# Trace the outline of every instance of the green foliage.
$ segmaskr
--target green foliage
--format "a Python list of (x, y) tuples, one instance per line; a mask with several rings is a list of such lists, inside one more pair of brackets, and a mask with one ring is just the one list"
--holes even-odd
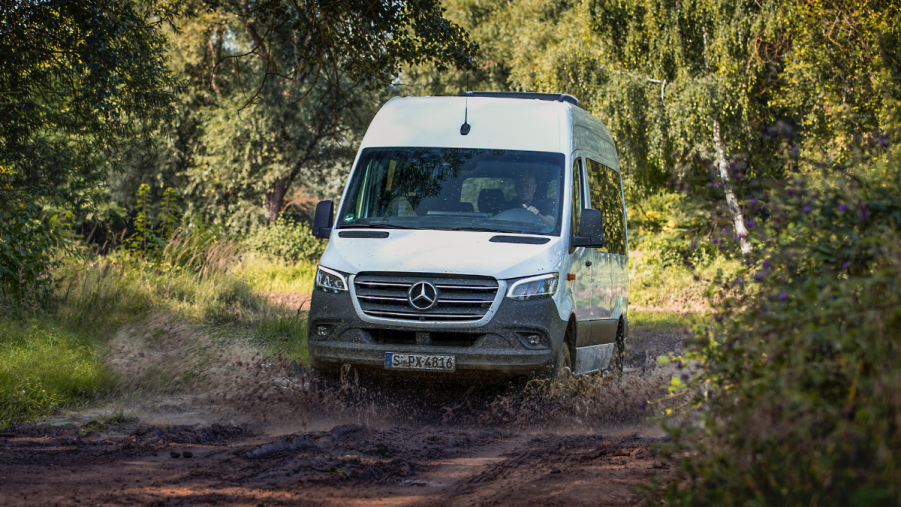
[(634, 200), (627, 201), (629, 221), (629, 243), (631, 248), (636, 250), (654, 252), (663, 267), (683, 266), (690, 267), (710, 265), (720, 258), (729, 259), (732, 253), (725, 244), (721, 236), (730, 237), (728, 226), (723, 222), (719, 227), (708, 211), (698, 207), (694, 196), (673, 192), (660, 192), (644, 198), (636, 196)]
[(250, 250), (257, 252), (271, 255), (277, 259), (289, 262), (318, 262), (328, 242), (313, 237), (310, 226), (283, 216), (279, 220), (272, 224), (258, 228), (247, 237), (245, 243)]
[(111, 380), (99, 348), (85, 333), (70, 330), (64, 325), (45, 318), (22, 321), (0, 318), (0, 427), (4, 427), (14, 420), (29, 419), (52, 412), (78, 401), (88, 398), (110, 387)]
[(162, 248), (164, 239), (153, 229), (152, 220), (151, 203), (148, 196), (149, 188), (147, 185), (140, 185), (137, 197), (137, 206), (138, 212), (134, 222), (135, 232), (126, 245), (129, 250), (135, 253), (141, 253), (145, 255), (151, 255)]
[(431, 64), (437, 68), (470, 67), (470, 58), (477, 50), (459, 27), (445, 18), (438, 2), (431, 0), (358, 4), (353, 1), (297, 3), (274, 0), (247, 3), (231, 1), (199, 2), (195, 14), (180, 20), (178, 31), (170, 31), (174, 71), (190, 85), (176, 105), (171, 137), (160, 127), (152, 145), (132, 144), (127, 155), (128, 171), (113, 178), (113, 195), (124, 205), (139, 185), (154, 177), (167, 184), (184, 184), (183, 200), (187, 212), (242, 233), (264, 222), (274, 222), (301, 188), (315, 195), (338, 195), (363, 132), (379, 105), (385, 101), (401, 65)]
[[(681, 360), (696, 362), (674, 386), (675, 393), (695, 394), (689, 413), (667, 428), (674, 441), (664, 451), (678, 466), (678, 479), (657, 493), (661, 505), (897, 505), (901, 499), (901, 404), (897, 395), (901, 368), (901, 302), (898, 291), (901, 269), (901, 148), (874, 139), (848, 166), (828, 170), (819, 177), (798, 175), (748, 205), (756, 212), (749, 223), (756, 248), (739, 276), (724, 280), (713, 294), (717, 312), (713, 323), (696, 329), (689, 355)], [(901, 130), (893, 127), (886, 135), (897, 140)]]
[(77, 208), (88, 207), (113, 158), (110, 153), (122, 140), (133, 137), (135, 128), (144, 120), (165, 119), (170, 113), (169, 104), (178, 85), (166, 63), (165, 39), (158, 29), (177, 14), (173, 3), (139, 2), (128, 0), (80, 1), (5, 2), (0, 10), (0, 91), (0, 185), (0, 208), (10, 213), (22, 204), (43, 200), (62, 200)]
[(52, 289), (51, 268), (56, 265), (53, 255), (58, 249), (66, 244), (63, 221), (59, 215), (46, 216), (42, 210), (35, 205), (28, 205), (12, 213), (0, 209), (0, 308), (6, 307), (33, 306), (45, 303)]

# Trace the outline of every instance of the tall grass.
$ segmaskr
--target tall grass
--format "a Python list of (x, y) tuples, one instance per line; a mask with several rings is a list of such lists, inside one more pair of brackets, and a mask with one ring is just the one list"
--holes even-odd
[(313, 280), (316, 270), (316, 264), (305, 260), (295, 261), (280, 260), (274, 257), (259, 253), (245, 255), (242, 259), (240, 270), (242, 275), (253, 290), (265, 292), (289, 292), (308, 293), (312, 291)]
[[(285, 265), (249, 256), (255, 269), (248, 271), (241, 261), (242, 249), (229, 240), (201, 231), (197, 234), (176, 231), (161, 251), (151, 256), (125, 250), (101, 257), (70, 258), (59, 264), (53, 273), (56, 282), (53, 303), (27, 317), (0, 314), (0, 426), (45, 415), (94, 399), (121, 393), (122, 389), (140, 388), (142, 394), (155, 389), (165, 392), (187, 388), (228, 359), (229, 351), (239, 351), (245, 357), (280, 354), (302, 362), (306, 361), (306, 322), (299, 313), (272, 306), (257, 293), (262, 272), (281, 283), (282, 290), (296, 290), (311, 278), (311, 268), (287, 269)], [(172, 365), (152, 364), (144, 358), (156, 355), (172, 358)], [(134, 357), (126, 355), (128, 350), (138, 351)], [(158, 337), (175, 335), (175, 341)]]

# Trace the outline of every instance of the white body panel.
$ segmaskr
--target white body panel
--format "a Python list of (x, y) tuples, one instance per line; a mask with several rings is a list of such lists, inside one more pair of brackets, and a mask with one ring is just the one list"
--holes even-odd
[(389, 238), (379, 241), (351, 238), (340, 238), (334, 233), (321, 263), (330, 268), (353, 274), (363, 271), (400, 271), (418, 273), (431, 273), (492, 276), (498, 279), (506, 279), (561, 271), (566, 253), (563, 238), (558, 237), (543, 245), (532, 245), (489, 242), (490, 238), (499, 234), (490, 232), (427, 230), (391, 230)]

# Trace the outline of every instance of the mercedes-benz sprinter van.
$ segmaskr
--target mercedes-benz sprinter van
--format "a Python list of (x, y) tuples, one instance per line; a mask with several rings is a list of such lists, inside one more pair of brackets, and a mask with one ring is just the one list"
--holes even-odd
[(383, 106), (373, 120), (361, 144), (336, 215), (332, 201), (319, 202), (313, 226), (315, 236), (329, 239), (315, 278), (308, 323), (308, 348), (313, 367), (331, 371), (347, 364), (359, 369), (456, 382), (488, 377), (553, 376), (568, 368), (577, 373), (622, 370), (628, 333), (628, 241), (622, 180), (613, 140), (606, 126), (584, 110), (573, 96), (556, 94), (468, 92), (458, 97), (393, 98)]

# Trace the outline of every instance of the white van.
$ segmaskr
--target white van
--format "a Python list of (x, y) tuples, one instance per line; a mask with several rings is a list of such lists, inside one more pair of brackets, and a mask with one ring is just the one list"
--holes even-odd
[(567, 367), (577, 373), (622, 369), (629, 327), (626, 211), (617, 154), (610, 133), (601, 122), (582, 109), (574, 97), (559, 94), (468, 92), (458, 97), (395, 98), (386, 103), (373, 120), (361, 144), (336, 217), (332, 201), (319, 202), (313, 227), (314, 236), (329, 239), (316, 275), (309, 316), (308, 343), (311, 365), (320, 370), (334, 370), (348, 364), (359, 369), (456, 382), (474, 378), (556, 375)]

